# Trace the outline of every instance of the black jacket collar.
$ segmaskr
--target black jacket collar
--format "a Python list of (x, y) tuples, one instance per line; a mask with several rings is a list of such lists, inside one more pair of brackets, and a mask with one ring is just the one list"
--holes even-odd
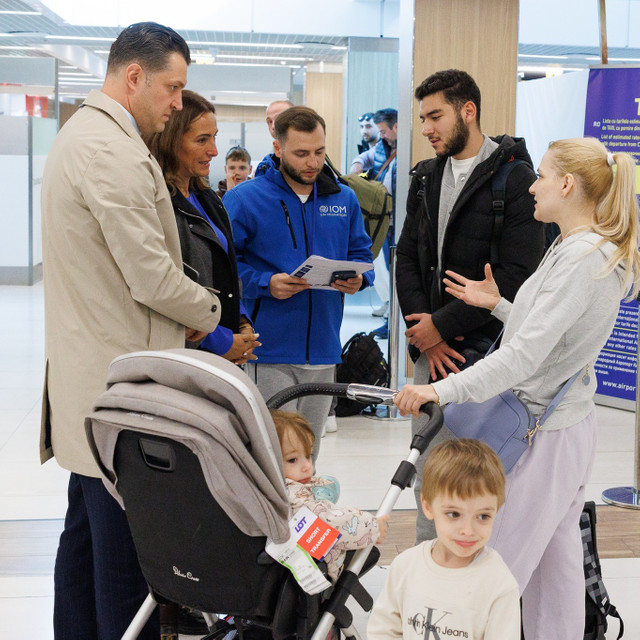
[[(218, 228), (222, 230), (230, 243), (231, 240), (231, 229), (229, 219), (221, 199), (217, 195), (211, 188), (205, 189), (194, 189), (193, 192), (207, 214)], [(171, 197), (174, 212), (180, 210), (185, 213), (196, 216), (204, 221), (200, 212), (184, 196), (178, 189)], [(219, 243), (218, 239), (212, 229), (212, 237)], [(206, 227), (210, 228), (210, 224), (206, 223)]]
[[(490, 173), (496, 170), (498, 166), (508, 161), (512, 158), (525, 161), (533, 169), (533, 164), (530, 156), (526, 148), (526, 144), (524, 138), (513, 138), (507, 135), (495, 137), (490, 137), (494, 142), (498, 143), (498, 148), (485, 160), (476, 166), (473, 173), (478, 176), (486, 172)], [(431, 159), (421, 161), (411, 170), (411, 174), (421, 178), (425, 178), (432, 174), (442, 174), (447, 160), (447, 158), (436, 157)]]

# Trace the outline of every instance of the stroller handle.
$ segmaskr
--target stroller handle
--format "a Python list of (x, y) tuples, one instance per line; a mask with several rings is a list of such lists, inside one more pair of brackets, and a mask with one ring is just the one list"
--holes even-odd
[[(415, 463), (441, 428), (443, 423), (443, 415), (440, 406), (431, 402), (421, 406), (420, 411), (428, 416), (428, 420), (414, 436), (411, 443), (411, 449), (407, 458), (400, 463), (392, 479), (391, 484), (376, 514), (378, 516), (390, 514), (401, 492), (410, 485), (416, 474)], [(316, 628), (310, 640), (325, 640), (336, 618), (344, 609), (344, 604), (349, 596), (354, 594), (346, 586), (347, 582), (343, 580), (344, 573), (335, 587), (327, 608)], [(348, 578), (353, 579), (362, 588), (356, 576), (359, 576), (371, 551), (371, 546), (356, 551), (345, 572)], [(349, 632), (355, 631), (354, 627), (349, 627)]]
[(426, 414), (429, 419), (425, 425), (415, 434), (410, 447), (419, 449), (420, 453), (424, 453), (431, 441), (440, 430), (443, 425), (443, 413), (441, 407), (437, 404), (433, 402), (424, 403), (420, 408), (420, 412)]
[(393, 405), (393, 400), (397, 391), (388, 388), (362, 384), (348, 383), (306, 383), (288, 387), (273, 395), (266, 403), (268, 408), (277, 409), (292, 400), (302, 396), (313, 395), (327, 395), (346, 398), (365, 404), (374, 404)]
[[(390, 406), (394, 405), (394, 399), (398, 391), (384, 387), (355, 383), (304, 383), (288, 387), (278, 392), (266, 401), (267, 408), (277, 409), (290, 401), (302, 396), (313, 395), (327, 395), (346, 398), (365, 404), (379, 404)], [(420, 411), (428, 416), (428, 429), (423, 429), (418, 435), (422, 437), (428, 437), (429, 442), (442, 426), (443, 418), (441, 408), (434, 403), (430, 402), (421, 406)]]

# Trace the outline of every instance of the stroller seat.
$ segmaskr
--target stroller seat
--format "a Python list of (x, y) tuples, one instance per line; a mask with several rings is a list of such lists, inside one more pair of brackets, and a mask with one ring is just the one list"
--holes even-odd
[(185, 445), (163, 437), (145, 435), (131, 430), (120, 432), (115, 451), (115, 469), (118, 476), (117, 488), (123, 499), (143, 574), (154, 593), (166, 600), (207, 612), (223, 612), (234, 616), (266, 620), (273, 614), (280, 586), (289, 571), (264, 555), (265, 537), (248, 536), (239, 529), (211, 495), (204, 479), (197, 456)]

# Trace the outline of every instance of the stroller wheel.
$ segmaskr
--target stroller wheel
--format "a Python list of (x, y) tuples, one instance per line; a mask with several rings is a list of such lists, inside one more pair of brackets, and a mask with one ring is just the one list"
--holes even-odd
[(232, 640), (238, 636), (238, 633), (236, 629), (227, 630), (223, 629), (217, 629), (200, 639), (203, 640)]
[(225, 620), (220, 619), (216, 622), (215, 626), (208, 635), (204, 636), (201, 640), (234, 640), (238, 635), (238, 631), (234, 624), (231, 624)]
[(187, 635), (198, 635), (200, 636), (208, 633), (209, 629), (201, 613), (189, 607), (184, 606), (180, 606), (177, 619), (178, 630), (180, 634)]

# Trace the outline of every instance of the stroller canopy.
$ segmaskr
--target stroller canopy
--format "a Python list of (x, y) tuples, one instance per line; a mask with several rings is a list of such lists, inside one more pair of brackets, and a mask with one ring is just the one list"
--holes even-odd
[(125, 429), (151, 435), (168, 437), (185, 445), (198, 457), (210, 492), (238, 528), (249, 536), (267, 536), (279, 543), (289, 539), (289, 506), (284, 483), (279, 442), (268, 410), (257, 388), (243, 372), (229, 361), (204, 351), (173, 349), (172, 350), (136, 352), (116, 358), (110, 365), (107, 381), (107, 391), (99, 397), (85, 423), (89, 443), (102, 472), (106, 487), (122, 505), (118, 491), (114, 456), (118, 435)]

